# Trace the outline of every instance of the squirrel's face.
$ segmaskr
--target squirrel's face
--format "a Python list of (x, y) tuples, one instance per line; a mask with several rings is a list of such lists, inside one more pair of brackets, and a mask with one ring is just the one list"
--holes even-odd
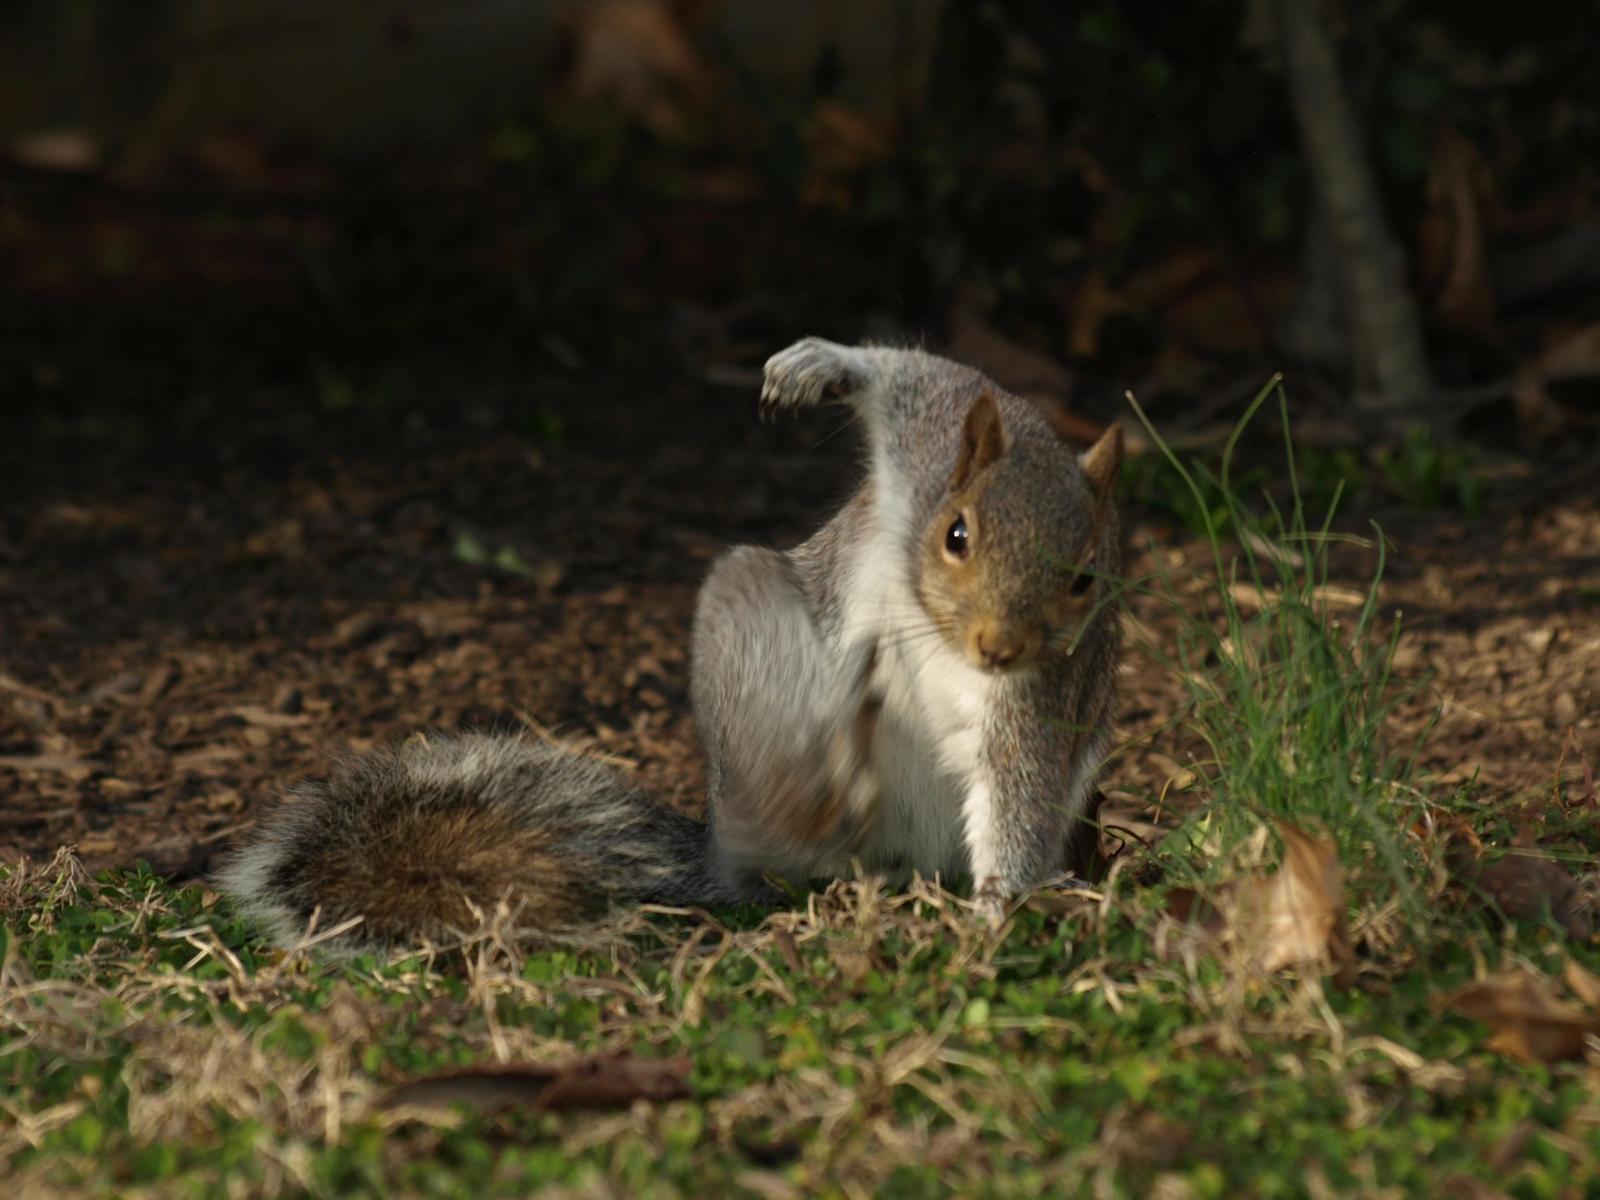
[(1111, 574), (1117, 571), (1111, 491), (1121, 459), (1120, 431), (1114, 426), (1080, 457), (1060, 441), (1009, 437), (997, 402), (986, 392), (972, 406), (965, 421), (957, 460), (943, 501), (925, 530), (918, 579), (919, 601), (940, 635), (972, 665), (992, 674), (1027, 669), (1048, 655), (1069, 653), (1084, 622), (1103, 605)]

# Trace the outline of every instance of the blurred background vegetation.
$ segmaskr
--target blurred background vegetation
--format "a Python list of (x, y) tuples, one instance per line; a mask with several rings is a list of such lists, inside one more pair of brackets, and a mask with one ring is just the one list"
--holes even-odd
[[(242, 0), (0, 0), (0, 321), (0, 399), (8, 425), (116, 420), (155, 429), (220, 407), (409, 415), (433, 403), (412, 367), (420, 356), (685, 379), (747, 387), (766, 353), (800, 333), (927, 340), (1054, 404), (1070, 431), (1110, 418), (1132, 387), (1180, 443), (1226, 424), (1274, 369), (1286, 371), (1303, 434), (1355, 474), (1427, 500), (1467, 494), (1456, 445), (1523, 450), (1592, 443), (1600, 413), (1600, 76), (1591, 65), (1600, 13), (1569, 0), (1467, 6), (1440, 0), (1212, 0), (1206, 3), (659, 0), (328, 0), (313, 6)], [(1425, 382), (1405, 399), (1363, 383), (1362, 307), (1316, 162), (1285, 71), (1286, 15), (1331, 48), (1381, 234), (1420, 336)], [(559, 434), (561, 409), (522, 400), (519, 420), (534, 433)]]

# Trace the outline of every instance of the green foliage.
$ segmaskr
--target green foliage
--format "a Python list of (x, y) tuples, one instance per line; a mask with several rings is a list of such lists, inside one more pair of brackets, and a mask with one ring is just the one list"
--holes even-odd
[[(1365, 456), (1350, 448), (1296, 447), (1294, 480), (1301, 510), (1313, 513), (1396, 502), (1419, 511), (1455, 510), (1470, 518), (1482, 515), (1488, 494), (1480, 454), (1471, 444), (1442, 444), (1425, 431), (1415, 430), (1397, 447), (1381, 447)], [(1120, 486), (1123, 502), (1151, 509), (1193, 536), (1235, 535), (1234, 506), (1229, 504), (1214, 469), (1198, 459), (1187, 459), (1180, 474), (1162, 453), (1133, 456), (1124, 465)], [(1231, 489), (1238, 495), (1269, 492), (1271, 501), (1294, 505), (1296, 500), (1277, 485), (1265, 467), (1258, 464), (1242, 469), (1232, 468)]]
[(1484, 491), (1475, 448), (1465, 445), (1442, 445), (1426, 431), (1419, 429), (1410, 432), (1399, 448), (1386, 450), (1377, 457), (1376, 470), (1386, 491), (1412, 508), (1427, 510), (1455, 506), (1468, 516), (1479, 516), (1483, 510)]
[[(875, 1195), (1144, 1195), (1184, 1183), (1194, 1195), (1300, 1195), (1313, 1175), (1333, 1194), (1440, 1194), (1455, 1176), (1505, 1182), (1493, 1148), (1532, 1129), (1516, 1194), (1581, 1194), (1598, 1182), (1590, 1096), (1582, 1067), (1521, 1067), (1486, 1055), (1476, 1026), (1434, 1012), (1433, 996), (1472, 977), (1480, 958), (1513, 952), (1545, 970), (1558, 970), (1564, 951), (1529, 934), (1502, 948), (1485, 929), (1464, 926), (1385, 986), (1328, 989), (1326, 1014), (1310, 1021), (1289, 996), (1262, 994), (1230, 1050), (1204, 997), (1217, 968), (1200, 963), (1197, 975), (1154, 958), (1140, 920), (1021, 911), (1005, 941), (993, 944), (935, 893), (886, 911), (871, 889), (835, 889), (785, 942), (766, 928), (707, 936), (697, 922), (660, 918), (623, 947), (544, 951), (521, 960), (363, 960), (337, 967), (268, 955), (204, 892), (170, 887), (141, 871), (53, 888), (43, 879), (6, 912), (15, 955), (0, 994), (12, 1035), (0, 1049), (0, 1096), (11, 1113), (38, 1115), (37, 1134), (4, 1142), (7, 1177), (69, 1197), (135, 1189), (198, 1195), (238, 1189), (318, 1195), (519, 1195), (553, 1186), (644, 1195), (735, 1194), (752, 1171), (772, 1172), (802, 1194), (836, 1195), (842, 1178)], [(365, 1100), (398, 1079), (490, 1061), (503, 1039), (546, 1058), (604, 1050), (691, 1057), (693, 1098), (617, 1114), (522, 1112), (395, 1125), (364, 1112)], [(1318, 1031), (1331, 1020), (1346, 1031), (1335, 1040)]]
[[(1146, 454), (1135, 456), (1125, 462), (1119, 483), (1123, 501), (1150, 508), (1176, 523), (1188, 533), (1203, 537), (1213, 533), (1220, 536), (1230, 531), (1234, 517), (1214, 474), (1202, 463), (1191, 461), (1183, 472), (1175, 471), (1163, 456)], [(1267, 476), (1263, 468), (1254, 468), (1235, 481), (1243, 487), (1265, 483)]]
[[(1205, 748), (1193, 766), (1211, 800), (1175, 838), (1174, 857), (1182, 867), (1230, 865), (1226, 855), (1270, 816), (1324, 827), (1336, 835), (1356, 888), (1401, 896), (1415, 912), (1419, 869), (1415, 847), (1403, 834), (1415, 818), (1419, 797), (1409, 785), (1416, 747), (1390, 745), (1388, 715), (1406, 691), (1392, 675), (1391, 658), (1400, 622), (1382, 628), (1378, 601), (1385, 546), (1381, 530), (1374, 528), (1374, 569), (1364, 596), (1351, 598), (1330, 587), (1328, 556), (1338, 492), (1319, 515), (1306, 509), (1281, 386), (1275, 378), (1260, 392), (1232, 432), (1215, 475), (1183, 464), (1135, 404), (1136, 412), (1190, 498), (1212, 561), (1197, 590), (1163, 573), (1145, 585), (1184, 617), (1174, 646), (1147, 648), (1167, 661), (1186, 694), (1174, 728)], [(1232, 472), (1235, 447), (1261, 406), (1275, 391), (1279, 397), (1290, 498), (1286, 509), (1264, 494), (1260, 509), (1245, 503)]]

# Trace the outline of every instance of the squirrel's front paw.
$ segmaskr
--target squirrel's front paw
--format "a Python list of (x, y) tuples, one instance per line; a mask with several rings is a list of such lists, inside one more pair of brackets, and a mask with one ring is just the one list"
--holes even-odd
[(770, 357), (765, 364), (759, 410), (762, 420), (772, 420), (782, 411), (814, 406), (826, 399), (843, 399), (858, 389), (863, 382), (861, 369), (850, 361), (858, 354), (849, 348), (816, 337), (806, 337)]
[(997, 878), (991, 876), (982, 881), (975, 889), (973, 897), (973, 907), (978, 916), (982, 919), (993, 929), (999, 929), (1004, 923), (1008, 915), (1010, 898), (1007, 891)]

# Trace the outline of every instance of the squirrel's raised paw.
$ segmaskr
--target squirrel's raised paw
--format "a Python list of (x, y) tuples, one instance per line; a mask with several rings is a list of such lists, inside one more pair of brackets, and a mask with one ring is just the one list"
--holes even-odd
[(765, 364), (758, 412), (763, 420), (772, 420), (782, 411), (815, 406), (827, 399), (845, 399), (863, 384), (862, 370), (855, 361), (858, 351), (817, 337), (806, 337), (770, 357)]

